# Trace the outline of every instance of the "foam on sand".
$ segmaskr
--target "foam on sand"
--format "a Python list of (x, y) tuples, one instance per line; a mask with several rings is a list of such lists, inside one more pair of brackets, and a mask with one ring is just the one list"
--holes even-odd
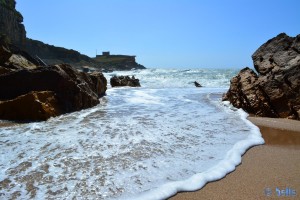
[[(264, 141), (262, 137), (258, 127), (253, 124), (248, 120), (247, 121), (248, 114), (243, 111), (242, 109), (238, 109), (239, 114), (240, 114), (242, 119), (246, 124), (252, 128), (252, 134), (247, 137), (247, 139), (237, 142), (227, 153), (224, 159), (216, 165), (204, 172), (196, 174), (189, 178), (185, 180), (181, 181), (170, 182), (163, 185), (157, 188), (143, 193), (133, 198), (133, 196), (127, 199), (144, 200), (160, 200), (166, 199), (173, 196), (179, 192), (186, 192), (199, 190), (203, 187), (209, 182), (215, 181), (223, 178), (229, 173), (235, 170), (236, 166), (240, 164), (243, 154), (250, 148), (254, 146), (264, 144)], [(234, 109), (228, 102), (224, 102), (224, 104)]]

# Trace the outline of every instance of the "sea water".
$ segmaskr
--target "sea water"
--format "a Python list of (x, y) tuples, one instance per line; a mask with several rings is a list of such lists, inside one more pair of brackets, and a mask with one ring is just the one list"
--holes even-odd
[[(241, 156), (250, 147), (264, 142), (257, 127), (252, 124), (246, 119), (247, 114), (241, 110), (233, 108), (229, 103), (221, 101), (221, 96), (228, 89), (230, 78), (236, 74), (237, 70), (197, 69), (190, 70), (148, 69), (123, 72), (115, 72), (104, 74), (109, 79), (115, 75), (133, 75), (140, 80), (142, 87), (138, 88), (108, 88), (106, 96), (100, 99), (100, 104), (92, 108), (56, 117), (43, 122), (15, 125), (1, 128), (0, 133), (0, 199), (7, 199), (13, 197), (21, 199), (139, 199), (165, 199), (175, 194), (179, 191), (191, 191), (202, 188), (207, 182), (220, 179), (233, 170), (241, 161)], [(198, 89), (192, 84), (197, 81), (204, 86)]]

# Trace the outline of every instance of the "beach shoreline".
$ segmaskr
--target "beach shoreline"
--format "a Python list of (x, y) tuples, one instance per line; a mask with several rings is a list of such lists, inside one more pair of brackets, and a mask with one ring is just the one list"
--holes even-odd
[(193, 192), (182, 192), (170, 198), (172, 200), (185, 200), (208, 199), (273, 199), (278, 198), (291, 199), (295, 199), (299, 198), (300, 187), (300, 183), (299, 179), (300, 175), (300, 122), (294, 120), (254, 117), (247, 118), (253, 123), (259, 127), (266, 144), (250, 148), (244, 155), (242, 159), (242, 163), (236, 167), (236, 170), (228, 174), (221, 180), (209, 183), (200, 190)]

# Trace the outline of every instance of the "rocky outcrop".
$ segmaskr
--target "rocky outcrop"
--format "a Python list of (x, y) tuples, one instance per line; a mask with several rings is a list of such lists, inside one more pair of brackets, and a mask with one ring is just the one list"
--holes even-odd
[(135, 57), (137, 56), (121, 55), (97, 55), (96, 58), (94, 58), (95, 61), (101, 65), (104, 69), (115, 70), (123, 70), (142, 69), (147, 69), (142, 65), (137, 63)]
[(26, 33), (24, 25), (22, 24), (23, 20), (22, 16), (15, 8), (16, 3), (15, 0), (1, 0), (0, 3), (0, 35), (6, 35), (12, 43), (20, 47), (24, 47), (26, 40)]
[(24, 95), (21, 95), (11, 100), (0, 102), (0, 118), (10, 120), (19, 120), (24, 121), (31, 120), (29, 121), (47, 120), (48, 118), (56, 116), (62, 113), (59, 108), (58, 101), (54, 92), (48, 91), (44, 91), (38, 92), (34, 91), (28, 93)]
[(194, 81), (194, 85), (197, 87), (202, 87), (202, 85), (196, 81)]
[(290, 37), (283, 32), (276, 37), (268, 41), (259, 48), (252, 56), (254, 66), (257, 72), (261, 75), (266, 75), (269, 73), (279, 73), (284, 70), (295, 66), (300, 65), (300, 34), (296, 37)]
[[(4, 74), (0, 76), (0, 100), (10, 100), (34, 91), (50, 91), (54, 92), (57, 98), (61, 113), (72, 112), (91, 107), (97, 105), (99, 102), (98, 98), (102, 95), (104, 95), (103, 91), (105, 92), (106, 84), (105, 86), (106, 80), (102, 74), (98, 74), (98, 76), (91, 76), (85, 73), (76, 71), (70, 66), (65, 64), (52, 66), (39, 68), (31, 70), (20, 70)], [(98, 85), (94, 85), (95, 80), (97, 81)]]
[(1, 74), (5, 71), (12, 71), (24, 69), (34, 69), (38, 67), (40, 65), (38, 61), (25, 52), (21, 50), (17, 47), (13, 45), (9, 44), (4, 41), (2, 37), (0, 37), (0, 68), (3, 70), (0, 70), (0, 74)]
[[(107, 89), (107, 81), (103, 74), (99, 72), (95, 72), (88, 74), (88, 75), (92, 82), (87, 81), (92, 89), (99, 95), (97, 96), (103, 96), (105, 93)], [(87, 74), (85, 73), (81, 72), (83, 73), (81, 74)], [(85, 79), (88, 80), (90, 79)]]
[(88, 66), (96, 68), (101, 69), (102, 66), (91, 58), (85, 55), (81, 54), (77, 51), (70, 49), (68, 49), (47, 44), (44, 43), (36, 40), (34, 40), (27, 38), (26, 41), (26, 52), (27, 52), (34, 57), (37, 57), (44, 61), (46, 64), (51, 65), (60, 64), (65, 63), (71, 65), (76, 68), (79, 69), (83, 66)]
[(283, 33), (262, 45), (252, 56), (255, 68), (259, 74), (256, 74), (252, 69), (246, 68), (240, 71), (238, 75), (231, 79), (231, 83), (230, 88), (227, 93), (223, 96), (223, 100), (229, 100), (236, 108), (243, 108), (246, 112), (254, 114), (258, 116), (276, 117), (296, 119), (300, 120), (300, 38), (300, 34), (296, 37), (290, 37)]
[[(0, 45), (0, 51), (5, 52), (5, 56), (1, 56), (0, 69), (0, 118), (12, 120), (44, 120), (50, 117), (59, 115), (64, 113), (76, 111), (94, 106), (99, 103), (99, 98), (105, 94), (107, 81), (101, 72), (89, 74), (77, 71), (69, 65), (65, 64), (41, 67), (34, 64), (34, 59), (29, 56), (24, 52), (5, 48), (5, 45)], [(12, 62), (11, 57), (17, 58), (21, 58), (22, 62)], [(24, 66), (27, 62), (32, 64), (32, 67)], [(27, 58), (33, 60), (31, 62)], [(18, 51), (22, 54), (17, 54)]]
[(124, 86), (135, 87), (139, 87), (141, 86), (139, 82), (139, 79), (136, 79), (133, 75), (131, 78), (128, 76), (115, 76), (110, 79), (110, 83), (112, 87), (119, 87)]
[(65, 63), (69, 64), (78, 69), (82, 69), (85, 66), (89, 66), (86, 68), (92, 68), (99, 71), (103, 71), (108, 70), (108, 71), (115, 70), (121, 70), (142, 69), (146, 68), (142, 65), (136, 63), (134, 56), (118, 55), (102, 56), (94, 58), (91, 58), (85, 55), (81, 54), (77, 51), (60, 47), (53, 46), (39, 41), (26, 38), (26, 51), (35, 58), (39, 58), (49, 65), (60, 64)]

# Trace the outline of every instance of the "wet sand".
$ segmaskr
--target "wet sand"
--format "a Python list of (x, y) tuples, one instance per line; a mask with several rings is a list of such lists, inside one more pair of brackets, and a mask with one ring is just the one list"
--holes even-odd
[(221, 180), (209, 183), (200, 190), (195, 192), (187, 192), (180, 193), (169, 199), (174, 200), (190, 200), (209, 199), (214, 200), (225, 199), (249, 199), (253, 200), (260, 199), (300, 199), (300, 121), (296, 121), (283, 119), (276, 119), (249, 117), (249, 120), (256, 124), (260, 128), (262, 135), (265, 140), (265, 145), (256, 146), (248, 150), (243, 157), (242, 162), (236, 169), (235, 171), (229, 174)]

